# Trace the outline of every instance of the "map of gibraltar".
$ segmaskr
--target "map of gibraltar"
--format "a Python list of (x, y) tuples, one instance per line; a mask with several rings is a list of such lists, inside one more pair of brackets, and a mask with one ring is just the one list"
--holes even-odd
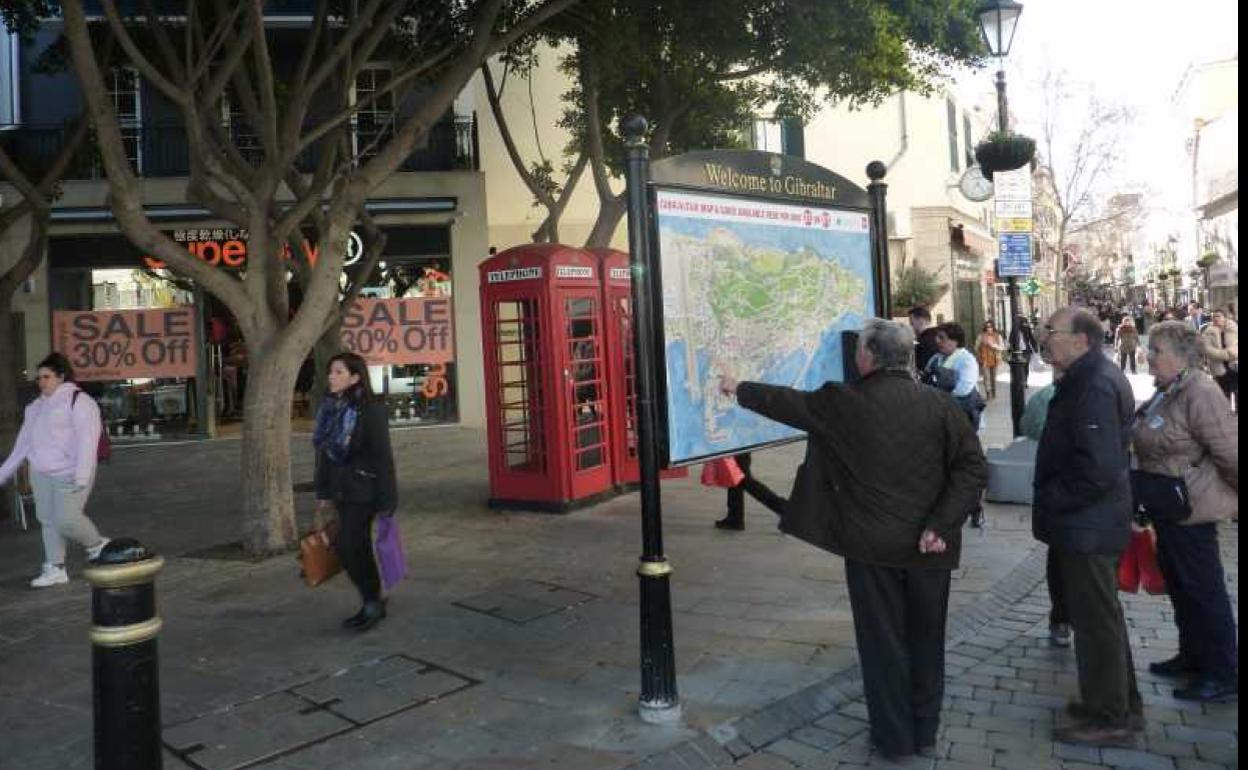
[(734, 400), (718, 394), (719, 375), (808, 389), (843, 378), (840, 332), (859, 328), (875, 311), (867, 216), (861, 212), (753, 201), (726, 196), (660, 191), (657, 197), (660, 262), (662, 273), (669, 453), (671, 463), (678, 464), (800, 436), (799, 432), (737, 407)]

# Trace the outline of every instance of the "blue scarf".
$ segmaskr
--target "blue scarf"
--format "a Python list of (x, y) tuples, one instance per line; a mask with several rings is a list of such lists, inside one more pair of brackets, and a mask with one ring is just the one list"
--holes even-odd
[(317, 413), (314, 434), (314, 446), (324, 450), (329, 459), (336, 464), (343, 464), (349, 459), (351, 439), (358, 419), (359, 407), (355, 399), (330, 394), (325, 397)]

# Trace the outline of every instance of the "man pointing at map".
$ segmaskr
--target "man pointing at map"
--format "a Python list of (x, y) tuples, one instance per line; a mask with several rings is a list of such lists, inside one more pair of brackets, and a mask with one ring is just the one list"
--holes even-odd
[(959, 564), (962, 526), (986, 485), (987, 469), (978, 439), (965, 416), (948, 394), (916, 383), (912, 377), (913, 333), (906, 325), (875, 319), (866, 322), (859, 339), (855, 360), (863, 381), (848, 385), (828, 383), (815, 392), (721, 378), (720, 391), (737, 397), (740, 406), (809, 434), (806, 454), (780, 525), (782, 531), (844, 557), (873, 743), (885, 756), (934, 755), (944, 683), (944, 642), (951, 573)]

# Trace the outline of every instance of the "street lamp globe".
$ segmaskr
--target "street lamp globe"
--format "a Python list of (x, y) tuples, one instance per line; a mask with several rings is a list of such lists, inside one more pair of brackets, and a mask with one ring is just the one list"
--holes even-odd
[(991, 55), (995, 57), (1003, 57), (1008, 56), (1018, 19), (1023, 9), (1022, 4), (1013, 0), (988, 0), (977, 9), (982, 35)]

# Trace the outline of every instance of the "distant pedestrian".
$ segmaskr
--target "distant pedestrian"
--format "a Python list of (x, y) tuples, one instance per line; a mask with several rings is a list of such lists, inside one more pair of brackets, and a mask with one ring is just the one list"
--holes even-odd
[(1238, 335), (1237, 322), (1228, 317), (1226, 310), (1217, 310), (1212, 314), (1210, 322), (1200, 330), (1207, 368), (1237, 412), (1238, 375)]
[(931, 326), (932, 318), (930, 311), (924, 306), (916, 306), (909, 311), (909, 322), (914, 335), (915, 342), (914, 357), (914, 368), (921, 373), (926, 367), (931, 358), (938, 353), (936, 345), (936, 328)]
[(945, 673), (944, 650), (951, 572), (959, 565), (962, 524), (986, 485), (986, 464), (977, 438), (964, 414), (947, 394), (914, 382), (910, 366), (914, 335), (903, 323), (871, 319), (859, 337), (855, 361), (863, 380), (850, 384), (829, 383), (814, 392), (723, 378), (720, 390), (737, 396), (741, 406), (808, 433), (807, 451), (780, 523), (780, 530), (844, 557), (873, 744), (888, 757), (915, 754), (935, 757)]
[(1103, 746), (1120, 746), (1133, 744), (1132, 721), (1142, 719), (1142, 706), (1136, 682), (1124, 615), (1117, 593), (1116, 566), (1129, 540), (1132, 508), (1129, 475), (1129, 442), (1134, 403), (1131, 387), (1122, 372), (1101, 352), (1102, 328), (1097, 318), (1085, 309), (1065, 308), (1054, 313), (1041, 336), (1046, 358), (1060, 373), (1037, 452), (1034, 484), (1033, 533), (1050, 548), (1057, 578), (1074, 633), (1081, 701), (1072, 703), (1068, 709), (1078, 722), (1055, 732), (1058, 741)]
[(1174, 617), (1179, 633), (1179, 653), (1175, 658), (1150, 664), (1151, 673), (1164, 676), (1190, 676), (1190, 681), (1172, 693), (1179, 700), (1218, 701), (1238, 697), (1238, 653), (1234, 615), (1226, 588), (1217, 535), (1217, 521), (1230, 517), (1238, 508), (1238, 424), (1216, 384), (1200, 368), (1202, 352), (1198, 333), (1188, 325), (1171, 321), (1154, 327), (1149, 342), (1149, 357), (1157, 388), (1155, 395), (1136, 413), (1132, 444), (1141, 470), (1184, 481), (1190, 503), (1190, 516), (1179, 521), (1153, 521), (1157, 537), (1159, 562), (1174, 609)]
[(373, 397), (366, 362), (355, 353), (341, 353), (331, 358), (328, 367), (328, 392), (317, 413), (314, 437), (316, 452), (315, 484), (318, 512), (335, 506), (340, 520), (336, 547), (344, 567), (364, 602), (360, 611), (343, 622), (344, 627), (364, 631), (376, 625), (386, 614), (371, 535), (374, 516), (392, 516), (397, 506), (396, 480), (385, 404)]
[(85, 548), (88, 559), (95, 559), (109, 541), (83, 512), (95, 480), (102, 427), (99, 406), (74, 383), (72, 366), (63, 354), (51, 353), (38, 364), (36, 380), (40, 395), (26, 407), (23, 423), (10, 454), (0, 468), (0, 487), (12, 478), (23, 461), (29, 462), (37, 516), (41, 524), (45, 560), (40, 574), (30, 581), (31, 587), (40, 588), (67, 583), (69, 579), (65, 565), (67, 540), (73, 540)]
[(778, 515), (782, 513), (786, 501), (767, 486), (753, 476), (751, 471), (752, 461), (751, 453), (736, 454), (734, 458), (744, 477), (740, 483), (727, 491), (727, 516), (715, 522), (715, 526), (720, 529), (739, 531), (744, 530), (744, 498), (746, 493)]
[[(955, 323), (947, 323), (936, 327), (936, 344), (938, 353), (929, 360), (925, 372), (928, 382), (948, 391), (965, 413), (974, 429), (978, 429), (979, 419), (985, 405), (977, 389), (979, 378), (979, 366), (975, 356), (966, 348), (966, 333), (960, 325)], [(942, 377), (937, 374), (938, 369), (947, 370), (951, 376)]]
[(1119, 366), (1124, 373), (1129, 363), (1132, 375), (1137, 373), (1137, 366), (1136, 357), (1138, 349), (1140, 336), (1132, 318), (1128, 315), (1124, 315), (1114, 333), (1114, 348), (1117, 353)]
[(996, 395), (996, 374), (1002, 355), (1006, 349), (1003, 337), (996, 327), (992, 320), (985, 322), (976, 342), (976, 356), (985, 387), (985, 394), (988, 399), (994, 399)]
[(1205, 313), (1201, 305), (1197, 302), (1188, 303), (1185, 321), (1197, 331), (1200, 331), (1210, 320), (1209, 316)]

